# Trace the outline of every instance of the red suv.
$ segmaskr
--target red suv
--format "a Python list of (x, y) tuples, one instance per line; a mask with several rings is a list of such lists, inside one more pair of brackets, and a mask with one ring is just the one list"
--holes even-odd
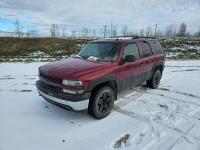
[(146, 81), (147, 85), (151, 88), (157, 88), (161, 78), (165, 62), (165, 57), (162, 46), (158, 40), (153, 38), (131, 37), (118, 37), (92, 41), (86, 44), (77, 55), (60, 61), (51, 63), (44, 65), (39, 68), (39, 79), (36, 84), (39, 94), (48, 101), (57, 105), (73, 110), (77, 110), (88, 109), (89, 114), (98, 119), (106, 117), (112, 110), (115, 100), (117, 100), (117, 94), (124, 89), (129, 87), (136, 86)]

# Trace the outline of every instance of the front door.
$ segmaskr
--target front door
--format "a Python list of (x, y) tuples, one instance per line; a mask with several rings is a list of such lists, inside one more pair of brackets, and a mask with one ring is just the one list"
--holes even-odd
[[(140, 58), (140, 54), (138, 50), (137, 44), (135, 43), (130, 43), (125, 46), (123, 55), (123, 64), (120, 65), (117, 72), (118, 77), (119, 81), (119, 90), (133, 86), (141, 83), (141, 74), (142, 66), (141, 62), (139, 58)], [(131, 62), (128, 62), (124, 61), (126, 56), (127, 55), (133, 55), (135, 57), (135, 61)]]

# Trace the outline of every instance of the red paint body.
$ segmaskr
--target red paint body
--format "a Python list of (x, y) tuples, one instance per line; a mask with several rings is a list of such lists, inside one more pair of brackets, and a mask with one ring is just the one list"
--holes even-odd
[[(145, 39), (135, 39), (133, 40), (122, 40), (118, 41), (121, 45), (121, 49), (117, 59), (115, 62), (111, 62), (95, 61), (85, 59), (75, 58), (69, 58), (61, 61), (50, 63), (46, 65), (40, 67), (40, 72), (46, 75), (57, 78), (61, 79), (72, 80), (83, 81), (84, 85), (84, 87), (67, 87), (61, 84), (52, 83), (50, 82), (46, 83), (54, 86), (63, 88), (68, 89), (79, 89), (83, 88), (86, 92), (90, 89), (88, 87), (91, 83), (111, 74), (116, 76), (117, 80), (120, 81), (124, 81), (128, 79), (133, 78), (152, 71), (153, 67), (154, 66), (160, 64), (164, 64), (165, 59), (165, 55), (163, 54), (155, 54), (155, 53), (154, 49), (150, 40), (145, 40), (149, 44), (151, 48), (152, 54), (152, 56), (147, 57), (143, 58), (143, 54), (140, 46), (138, 42), (141, 41), (145, 41), (143, 40)], [(139, 51), (140, 57), (139, 59), (133, 62), (125, 63), (123, 61), (123, 56), (124, 50), (127, 44), (129, 44), (130, 43), (136, 43), (138, 47)], [(110, 41), (104, 40), (106, 41), (95, 41), (98, 42), (116, 42), (116, 40), (108, 40)]]

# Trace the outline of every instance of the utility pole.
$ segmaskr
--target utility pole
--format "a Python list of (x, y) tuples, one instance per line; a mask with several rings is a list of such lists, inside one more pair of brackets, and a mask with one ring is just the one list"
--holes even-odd
[(104, 28), (104, 39), (106, 37), (107, 27), (107, 25), (105, 25)]
[(93, 33), (94, 39), (96, 36), (96, 30), (94, 28)]
[(113, 37), (113, 24), (111, 19), (110, 28), (110, 37)]
[(157, 34), (157, 29), (158, 25), (156, 23), (155, 28), (154, 36), (158, 35)]

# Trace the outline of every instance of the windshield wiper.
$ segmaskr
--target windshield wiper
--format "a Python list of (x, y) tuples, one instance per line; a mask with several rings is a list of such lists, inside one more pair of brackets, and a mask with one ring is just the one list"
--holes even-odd
[(91, 56), (86, 59), (95, 60), (103, 61), (103, 59), (101, 58), (95, 57), (97, 56)]
[(78, 55), (73, 56), (73, 58), (81, 58), (88, 59), (84, 56), (80, 55), (76, 54)]

